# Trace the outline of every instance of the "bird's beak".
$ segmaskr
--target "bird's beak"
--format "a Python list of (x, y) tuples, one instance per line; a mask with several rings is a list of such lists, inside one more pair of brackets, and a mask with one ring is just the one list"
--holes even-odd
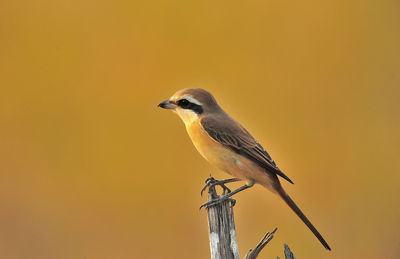
[(166, 109), (173, 109), (177, 106), (168, 99), (164, 101), (159, 104), (158, 103), (158, 107), (160, 107)]

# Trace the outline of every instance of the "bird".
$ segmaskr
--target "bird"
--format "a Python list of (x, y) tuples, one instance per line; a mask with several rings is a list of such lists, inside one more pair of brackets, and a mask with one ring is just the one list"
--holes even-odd
[[(283, 188), (280, 179), (281, 179), (293, 184), (293, 181), (280, 170), (275, 162), (267, 152), (251, 134), (238, 122), (226, 113), (219, 105), (213, 95), (209, 92), (201, 88), (186, 88), (176, 92), (168, 99), (158, 104), (158, 107), (171, 110), (177, 114), (183, 121), (189, 136), (198, 152), (212, 165), (225, 172), (235, 177), (232, 181), (239, 180), (247, 181), (245, 185), (221, 197), (221, 200), (226, 199), (239, 192), (249, 188), (256, 184), (260, 185), (281, 197), (284, 201), (306, 225), (327, 250), (332, 250), (327, 242), (290, 197)], [(216, 201), (211, 201), (204, 205), (213, 205)]]

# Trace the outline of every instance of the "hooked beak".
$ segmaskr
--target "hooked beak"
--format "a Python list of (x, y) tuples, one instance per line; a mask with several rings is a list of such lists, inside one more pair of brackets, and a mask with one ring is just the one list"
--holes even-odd
[(173, 109), (177, 106), (168, 99), (164, 101), (159, 104), (158, 103), (158, 107), (160, 107), (166, 109)]

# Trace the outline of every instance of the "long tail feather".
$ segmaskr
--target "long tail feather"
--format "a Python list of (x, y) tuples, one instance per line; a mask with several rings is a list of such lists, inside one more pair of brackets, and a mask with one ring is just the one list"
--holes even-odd
[(321, 243), (327, 250), (331, 250), (330, 246), (328, 244), (324, 239), (322, 236), (308, 219), (303, 213), (300, 209), (295, 203), (283, 189), (282, 187), (278, 192), (279, 194), (287, 204), (298, 216), (307, 226), (318, 239)]

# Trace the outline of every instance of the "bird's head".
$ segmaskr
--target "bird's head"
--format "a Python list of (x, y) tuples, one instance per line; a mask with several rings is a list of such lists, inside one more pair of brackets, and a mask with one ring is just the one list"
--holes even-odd
[(217, 103), (214, 97), (207, 91), (203, 89), (199, 88), (187, 88), (181, 90), (177, 92), (168, 99), (160, 103), (158, 106), (165, 109), (170, 109), (179, 115), (180, 117), (186, 125), (189, 125), (200, 117), (220, 110), (220, 108)]

